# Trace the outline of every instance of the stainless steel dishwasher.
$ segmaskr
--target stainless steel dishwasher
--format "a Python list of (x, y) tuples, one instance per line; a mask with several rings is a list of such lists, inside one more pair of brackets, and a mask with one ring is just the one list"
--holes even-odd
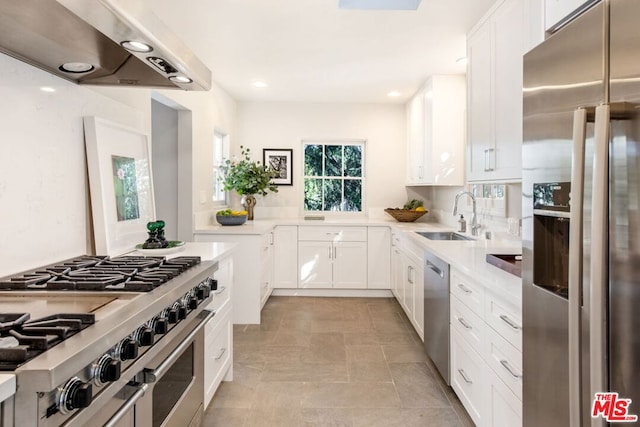
[(450, 344), (449, 316), (450, 310), (449, 281), (450, 270), (449, 264), (425, 250), (424, 259), (424, 342), (425, 350), (448, 385), (450, 384), (450, 370), (449, 366)]

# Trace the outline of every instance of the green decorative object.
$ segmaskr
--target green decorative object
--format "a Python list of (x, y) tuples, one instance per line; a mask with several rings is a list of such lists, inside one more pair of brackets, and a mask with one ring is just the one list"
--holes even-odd
[(148, 222), (147, 227), (149, 238), (142, 245), (142, 249), (157, 249), (166, 248), (169, 246), (169, 242), (167, 240), (164, 235), (164, 231), (165, 223), (163, 220), (158, 220), (156, 221)]
[(272, 168), (261, 164), (260, 161), (252, 161), (250, 149), (240, 146), (241, 150), (241, 159), (228, 160), (221, 166), (223, 186), (224, 190), (235, 190), (239, 195), (244, 196), (244, 200), (243, 205), (248, 212), (248, 219), (253, 221), (253, 208), (255, 205), (255, 194), (266, 196), (268, 191), (274, 192), (278, 192), (278, 187), (270, 181), (278, 176), (278, 171)]

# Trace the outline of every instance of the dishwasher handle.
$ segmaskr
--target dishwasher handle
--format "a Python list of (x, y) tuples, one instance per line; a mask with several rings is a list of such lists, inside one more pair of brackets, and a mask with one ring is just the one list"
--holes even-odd
[(433, 271), (439, 276), (442, 278), (444, 278), (444, 272), (434, 264), (428, 260), (426, 260), (426, 266)]

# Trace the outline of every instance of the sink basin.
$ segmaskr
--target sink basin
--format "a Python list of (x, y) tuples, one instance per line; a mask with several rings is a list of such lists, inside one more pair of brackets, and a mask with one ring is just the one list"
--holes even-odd
[(464, 235), (453, 232), (416, 232), (420, 235), (428, 239), (433, 240), (439, 240), (460, 241), (475, 240), (475, 239), (468, 237)]

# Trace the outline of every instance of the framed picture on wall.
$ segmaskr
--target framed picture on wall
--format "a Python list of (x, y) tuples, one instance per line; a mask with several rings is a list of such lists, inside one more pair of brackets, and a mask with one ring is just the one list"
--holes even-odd
[(293, 166), (292, 159), (292, 149), (263, 149), (263, 164), (274, 169), (278, 172), (278, 176), (271, 181), (277, 185), (293, 185), (293, 177), (292, 170)]

